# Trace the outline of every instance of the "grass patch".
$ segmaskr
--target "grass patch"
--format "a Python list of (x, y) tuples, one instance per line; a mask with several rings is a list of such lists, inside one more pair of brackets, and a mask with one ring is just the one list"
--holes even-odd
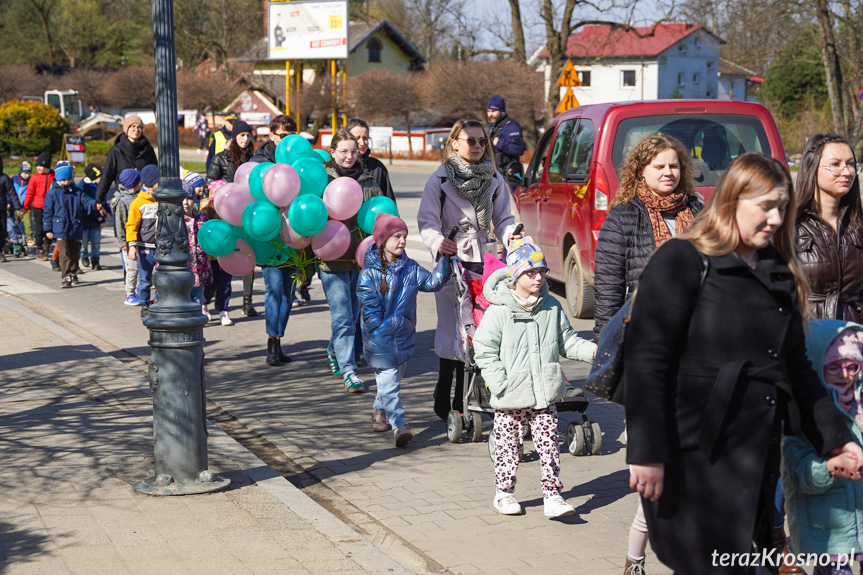
[(206, 161), (181, 161), (180, 164), (182, 167), (192, 172), (196, 172), (206, 177)]

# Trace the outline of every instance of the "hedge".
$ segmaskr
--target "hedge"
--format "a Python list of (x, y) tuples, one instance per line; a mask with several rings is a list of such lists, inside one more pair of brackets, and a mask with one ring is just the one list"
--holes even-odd
[(67, 123), (55, 108), (35, 101), (29, 101), (25, 102), (14, 100), (0, 106), (0, 153), (7, 155), (15, 155), (34, 156), (44, 151), (48, 151), (55, 154), (61, 150), (63, 134), (68, 132), (69, 128)]

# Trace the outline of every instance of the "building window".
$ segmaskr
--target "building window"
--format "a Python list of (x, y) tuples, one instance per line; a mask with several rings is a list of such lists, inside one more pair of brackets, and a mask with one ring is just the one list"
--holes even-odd
[(591, 87), (591, 71), (580, 71), (578, 73), (580, 81), (583, 87)]
[(381, 62), (381, 55), (382, 45), (380, 41), (376, 38), (372, 38), (367, 42), (366, 46), (368, 50), (368, 62), (379, 63)]
[(694, 39), (694, 47), (696, 48), (700, 48), (700, 38), (696, 36)]
[(696, 72), (697, 73), (693, 73), (693, 75), (692, 80), (694, 84), (698, 84), (700, 81), (700, 73)]
[(707, 66), (706, 64), (708, 70), (713, 69), (714, 63), (711, 61), (707, 62)]
[(622, 70), (622, 83), (623, 87), (636, 87), (636, 72), (633, 70)]
[(677, 85), (681, 87), (685, 85), (685, 74), (683, 73), (678, 73), (677, 80)]

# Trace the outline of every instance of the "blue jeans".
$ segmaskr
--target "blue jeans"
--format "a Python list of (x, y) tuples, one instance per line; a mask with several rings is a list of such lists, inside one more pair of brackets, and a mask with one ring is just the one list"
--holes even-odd
[(385, 412), (389, 423), (394, 429), (402, 425), (406, 425), (405, 414), (399, 395), (401, 381), (405, 371), (406, 363), (401, 363), (398, 368), (382, 369), (375, 368), (375, 373), (377, 392), (374, 402), (374, 410)]
[(100, 258), (101, 234), (101, 228), (97, 227), (96, 228), (84, 229), (83, 233), (81, 251), (81, 257), (87, 257)]
[(356, 368), (354, 353), (355, 349), (355, 328), (360, 312), (356, 289), (359, 275), (358, 271), (332, 273), (321, 271), (320, 274), (326, 299), (329, 305), (331, 322), (331, 336), (327, 349), (329, 357), (336, 357), (342, 376), (346, 376), (355, 372)]
[(9, 212), (10, 215), (7, 216), (6, 225), (7, 229), (8, 237), (13, 243), (18, 243), (21, 230), (18, 229), (21, 224), (17, 220), (12, 212)]
[(190, 294), (190, 299), (195, 302), (202, 306), (204, 303), (204, 299), (203, 295), (204, 291), (204, 286), (200, 287), (193, 287)]
[(267, 336), (283, 338), (292, 307), (294, 286), (294, 268), (285, 268), (266, 267), (261, 270), (265, 285), (265, 319)]
[(138, 263), (139, 271), (138, 275), (137, 296), (142, 306), (148, 306), (150, 302), (152, 279), (153, 271), (155, 266), (154, 257), (154, 249), (150, 248), (138, 248), (137, 252), (138, 256)]

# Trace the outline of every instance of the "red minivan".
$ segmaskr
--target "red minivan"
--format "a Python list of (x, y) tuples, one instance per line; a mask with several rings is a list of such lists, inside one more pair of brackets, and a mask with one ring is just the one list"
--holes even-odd
[(630, 152), (644, 137), (658, 132), (676, 137), (687, 147), (695, 164), (697, 190), (707, 199), (732, 160), (744, 152), (760, 152), (786, 163), (786, 156), (774, 119), (764, 106), (750, 102), (707, 100), (668, 100), (588, 105), (570, 109), (556, 117), (541, 137), (534, 156), (515, 192), (525, 230), (542, 248), (550, 268), (550, 278), (566, 283), (566, 301), (573, 317), (588, 318), (593, 314), (593, 282), (596, 242), (610, 202), (619, 187), (619, 167)]

